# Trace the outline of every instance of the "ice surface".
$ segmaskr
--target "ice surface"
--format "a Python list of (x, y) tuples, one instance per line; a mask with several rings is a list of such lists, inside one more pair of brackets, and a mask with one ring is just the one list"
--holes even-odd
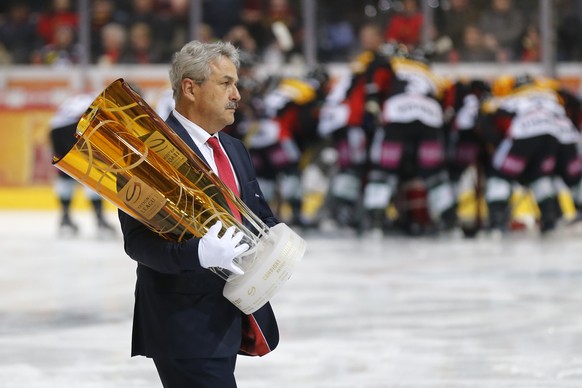
[[(355, 238), (347, 233), (303, 234), (308, 244), (307, 254), (296, 272), (272, 302), (280, 324), (281, 344), (274, 352), (262, 358), (238, 357), (237, 374), (239, 388), (305, 388), (494, 387), (553, 388), (582, 386), (582, 231), (571, 229), (546, 238), (526, 233), (510, 239), (443, 237), (434, 238), (372, 237)], [(0, 218), (0, 387), (13, 388), (98, 388), (161, 387), (151, 359), (129, 358), (135, 265), (124, 253), (121, 238), (98, 239), (91, 213), (73, 214), (81, 226), (81, 235), (73, 238), (57, 238), (58, 215), (54, 212), (2, 212)], [(107, 215), (117, 225), (114, 212)]]

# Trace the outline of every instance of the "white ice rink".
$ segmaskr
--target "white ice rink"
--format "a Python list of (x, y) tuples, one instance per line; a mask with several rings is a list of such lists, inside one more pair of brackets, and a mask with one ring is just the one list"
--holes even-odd
[[(354, 238), (347, 235), (304, 235), (308, 243), (307, 255), (289, 282), (272, 301), (280, 324), (281, 342), (278, 349), (263, 358), (238, 358), (237, 373), (240, 388), (382, 388), (427, 387), (433, 388), (582, 387), (582, 230), (567, 230), (544, 239), (526, 234), (507, 239), (420, 238)], [(74, 214), (83, 229), (76, 239), (56, 239), (57, 214), (53, 212), (6, 212), (0, 212), (0, 388), (146, 388), (161, 387), (152, 361), (142, 358), (129, 358), (135, 263), (124, 255), (121, 238), (110, 240), (97, 240), (90, 212)]]

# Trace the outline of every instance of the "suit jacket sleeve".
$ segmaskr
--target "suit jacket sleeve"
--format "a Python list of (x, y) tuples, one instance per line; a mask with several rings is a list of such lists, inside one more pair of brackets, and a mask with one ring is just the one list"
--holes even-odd
[(178, 274), (188, 271), (207, 271), (199, 265), (198, 250), (199, 238), (194, 238), (181, 242), (176, 242), (165, 239), (150, 229), (140, 222), (119, 209), (119, 217), (124, 240), (124, 247), (125, 251), (130, 258), (145, 265), (158, 272), (170, 274)]

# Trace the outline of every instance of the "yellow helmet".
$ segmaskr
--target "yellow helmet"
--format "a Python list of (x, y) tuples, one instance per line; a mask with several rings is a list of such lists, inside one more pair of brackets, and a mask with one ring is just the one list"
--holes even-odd
[(493, 81), (491, 89), (492, 94), (496, 97), (500, 97), (507, 96), (513, 89), (515, 85), (515, 78), (510, 75), (503, 75), (498, 77)]
[(374, 53), (371, 51), (365, 51), (359, 55), (350, 63), (350, 67), (353, 73), (360, 74), (364, 72), (367, 68), (374, 58)]
[(556, 91), (560, 90), (560, 81), (554, 78), (553, 78), (541, 76), (540, 77), (536, 77), (534, 84), (539, 87), (546, 89), (550, 89)]

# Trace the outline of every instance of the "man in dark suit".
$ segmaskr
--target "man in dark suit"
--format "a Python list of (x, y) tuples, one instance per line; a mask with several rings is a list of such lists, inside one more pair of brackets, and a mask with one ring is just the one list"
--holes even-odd
[[(247, 248), (239, 244), (240, 236), (226, 233), (220, 239), (210, 231), (201, 238), (193, 238), (179, 243), (166, 240), (130, 216), (120, 211), (119, 215), (127, 254), (138, 263), (132, 345), (132, 355), (142, 355), (153, 359), (164, 387), (219, 388), (236, 388), (234, 373), (237, 354), (252, 355), (263, 355), (274, 349), (278, 342), (278, 329), (270, 303), (248, 317), (221, 295), (225, 282), (207, 268), (219, 267), (237, 271), (233, 263), (234, 257)], [(207, 140), (217, 138), (221, 148), (226, 154), (236, 182), (235, 191), (254, 213), (269, 227), (279, 223), (268, 206), (259, 187), (249, 155), (242, 142), (220, 131), (234, 122), (234, 115), (240, 96), (237, 87), (238, 50), (229, 43), (220, 42), (209, 44), (194, 41), (186, 44), (173, 58), (170, 76), (176, 106), (166, 121), (169, 125), (226, 183), (214, 158), (219, 151), (211, 147)]]

